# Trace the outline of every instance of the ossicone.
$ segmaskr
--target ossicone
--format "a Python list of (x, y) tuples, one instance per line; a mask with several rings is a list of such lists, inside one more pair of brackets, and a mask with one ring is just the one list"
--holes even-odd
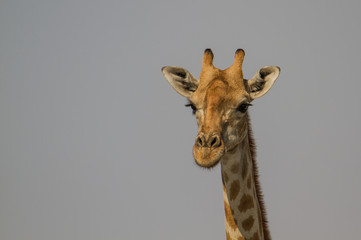
[(214, 56), (212, 50), (209, 48), (208, 48), (204, 51), (203, 58), (203, 68), (206, 67), (213, 67), (213, 58)]
[(245, 53), (243, 49), (237, 49), (235, 53), (234, 64), (233, 62), (232, 68), (236, 68), (237, 69), (242, 70), (243, 61), (244, 59)]

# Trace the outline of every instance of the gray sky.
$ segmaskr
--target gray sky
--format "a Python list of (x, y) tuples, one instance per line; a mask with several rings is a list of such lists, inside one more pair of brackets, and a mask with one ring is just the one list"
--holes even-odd
[(161, 74), (161, 67), (167, 65), (186, 67), (195, 77), (200, 74), (202, 55), (205, 48), (213, 48), (215, 66), (225, 68), (232, 64), (235, 50), (241, 48), (245, 49), (244, 75), (249, 78), (264, 65), (279, 65), (282, 69), (280, 77), (268, 94), (255, 102), (250, 110), (257, 147), (261, 181), (273, 239), (354, 239), (361, 234), (361, 175), (361, 129), (360, 60), (361, 50), (361, 1), (289, 1), (284, 0), (262, 1), (188, 1), (109, 1), (80, 1), (1, 0), (0, 8), (0, 240), (21, 240), (176, 239), (225, 239), (223, 203), (219, 166), (209, 172), (195, 166), (191, 151), (198, 127), (190, 109), (183, 107), (186, 101), (173, 90)]

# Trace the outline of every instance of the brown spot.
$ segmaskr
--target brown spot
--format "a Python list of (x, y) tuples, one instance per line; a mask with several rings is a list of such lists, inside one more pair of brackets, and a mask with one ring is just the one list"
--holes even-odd
[(242, 227), (245, 229), (243, 230), (249, 231), (252, 227), (254, 223), (254, 219), (252, 215), (250, 216), (246, 219), (243, 221), (242, 222)]
[(231, 170), (231, 172), (235, 174), (239, 172), (240, 167), (240, 163), (238, 162), (236, 162), (236, 163), (232, 165)]
[(251, 176), (249, 176), (247, 180), (247, 188), (250, 189), (251, 189)]
[(228, 240), (232, 240), (228, 232), (226, 232), (226, 239)]
[(255, 232), (251, 238), (248, 240), (260, 240), (260, 238), (258, 232)]
[(253, 197), (251, 195), (245, 194), (244, 194), (241, 199), (238, 208), (240, 212), (245, 212), (249, 209), (253, 208), (254, 206)]
[(243, 165), (242, 168), (241, 174), (243, 179), (245, 179), (247, 175), (248, 171), (248, 160), (245, 160)]
[(237, 238), (239, 239), (237, 240), (246, 240), (241, 236)]
[(230, 199), (231, 201), (235, 199), (236, 199), (237, 196), (240, 191), (240, 185), (239, 181), (235, 181), (231, 184), (230, 191)]
[(238, 227), (237, 226), (234, 220), (233, 216), (231, 212), (230, 206), (225, 202), (224, 203), (225, 213), (225, 217), (227, 222), (232, 229), (234, 230)]

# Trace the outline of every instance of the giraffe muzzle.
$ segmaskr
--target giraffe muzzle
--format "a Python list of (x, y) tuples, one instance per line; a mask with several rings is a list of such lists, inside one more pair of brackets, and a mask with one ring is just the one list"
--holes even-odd
[(199, 166), (209, 168), (213, 167), (218, 163), (220, 159), (223, 155), (225, 150), (222, 138), (221, 138), (220, 134), (216, 133), (212, 133), (208, 134), (201, 133), (197, 136), (193, 149), (193, 155), (196, 162)]
[(207, 135), (202, 133), (197, 136), (195, 144), (199, 147), (203, 148), (206, 147), (214, 149), (220, 146), (221, 144), (221, 139), (219, 134), (215, 133), (214, 133)]

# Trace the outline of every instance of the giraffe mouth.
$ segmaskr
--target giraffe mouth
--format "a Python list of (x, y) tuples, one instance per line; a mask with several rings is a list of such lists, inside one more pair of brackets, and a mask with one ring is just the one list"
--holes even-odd
[(223, 144), (216, 148), (204, 147), (200, 147), (195, 144), (193, 148), (193, 154), (196, 164), (200, 166), (200, 167), (209, 168), (215, 167), (218, 163), (224, 154), (225, 152), (225, 148)]

